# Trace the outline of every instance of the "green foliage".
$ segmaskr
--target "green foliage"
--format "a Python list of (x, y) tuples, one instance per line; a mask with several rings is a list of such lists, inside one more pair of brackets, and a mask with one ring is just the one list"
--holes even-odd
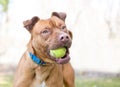
[(3, 12), (7, 12), (8, 8), (9, 0), (0, 0), (0, 4), (2, 7)]
[(76, 87), (120, 87), (120, 78), (100, 78), (94, 79), (90, 78), (92, 79), (88, 78), (90, 79), (76, 79)]
[(5, 75), (7, 76), (0, 76), (0, 87), (12, 87), (13, 80), (13, 76), (9, 75)]

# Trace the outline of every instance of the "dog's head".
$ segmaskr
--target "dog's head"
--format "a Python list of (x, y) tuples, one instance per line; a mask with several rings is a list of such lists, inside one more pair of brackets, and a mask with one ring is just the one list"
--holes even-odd
[[(41, 54), (41, 52), (43, 56), (49, 58), (47, 59), (51, 59), (57, 62), (58, 63), (63, 64), (68, 62), (70, 58), (69, 55), (69, 49), (71, 45), (72, 41), (72, 34), (70, 30), (68, 30), (65, 23), (66, 15), (65, 13), (61, 13), (53, 12), (51, 16), (51, 18), (45, 20), (41, 19), (36, 16), (29, 20), (27, 20), (23, 22), (24, 26), (31, 34), (31, 41), (32, 47), (36, 53), (39, 52), (38, 54)], [(62, 48), (60, 47), (65, 47), (67, 51), (66, 50), (66, 55), (63, 57), (59, 59), (55, 58), (50, 55), (50, 50), (55, 50), (53, 49)], [(41, 57), (43, 60), (45, 59)]]

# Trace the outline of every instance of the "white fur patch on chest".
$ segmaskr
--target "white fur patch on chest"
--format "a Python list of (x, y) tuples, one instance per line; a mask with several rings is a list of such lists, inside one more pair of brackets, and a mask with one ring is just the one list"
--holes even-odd
[(42, 82), (42, 83), (36, 86), (37, 87), (47, 87), (45, 83), (46, 82)]

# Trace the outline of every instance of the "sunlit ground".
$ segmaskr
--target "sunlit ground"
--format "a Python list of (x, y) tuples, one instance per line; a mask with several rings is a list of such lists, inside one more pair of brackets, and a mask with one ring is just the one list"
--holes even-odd
[[(85, 79), (77, 77), (76, 77), (76, 81), (75, 82), (76, 86), (74, 87), (120, 87), (120, 78), (83, 78)], [(0, 87), (12, 87), (13, 81), (13, 76), (9, 75), (5, 76), (6, 75), (1, 75), (3, 76), (0, 76), (1, 77), (0, 80)]]

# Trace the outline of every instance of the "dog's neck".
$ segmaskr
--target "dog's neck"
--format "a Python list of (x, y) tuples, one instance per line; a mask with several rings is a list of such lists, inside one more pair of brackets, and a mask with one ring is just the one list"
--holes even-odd
[(31, 39), (27, 45), (28, 49), (28, 51), (32, 53), (42, 60), (42, 61), (52, 63), (53, 63), (55, 62), (48, 58), (50, 57), (47, 55), (47, 51), (46, 53), (44, 49), (41, 48), (43, 47), (39, 47), (42, 49), (38, 49), (32, 45), (34, 44), (31, 43)]

